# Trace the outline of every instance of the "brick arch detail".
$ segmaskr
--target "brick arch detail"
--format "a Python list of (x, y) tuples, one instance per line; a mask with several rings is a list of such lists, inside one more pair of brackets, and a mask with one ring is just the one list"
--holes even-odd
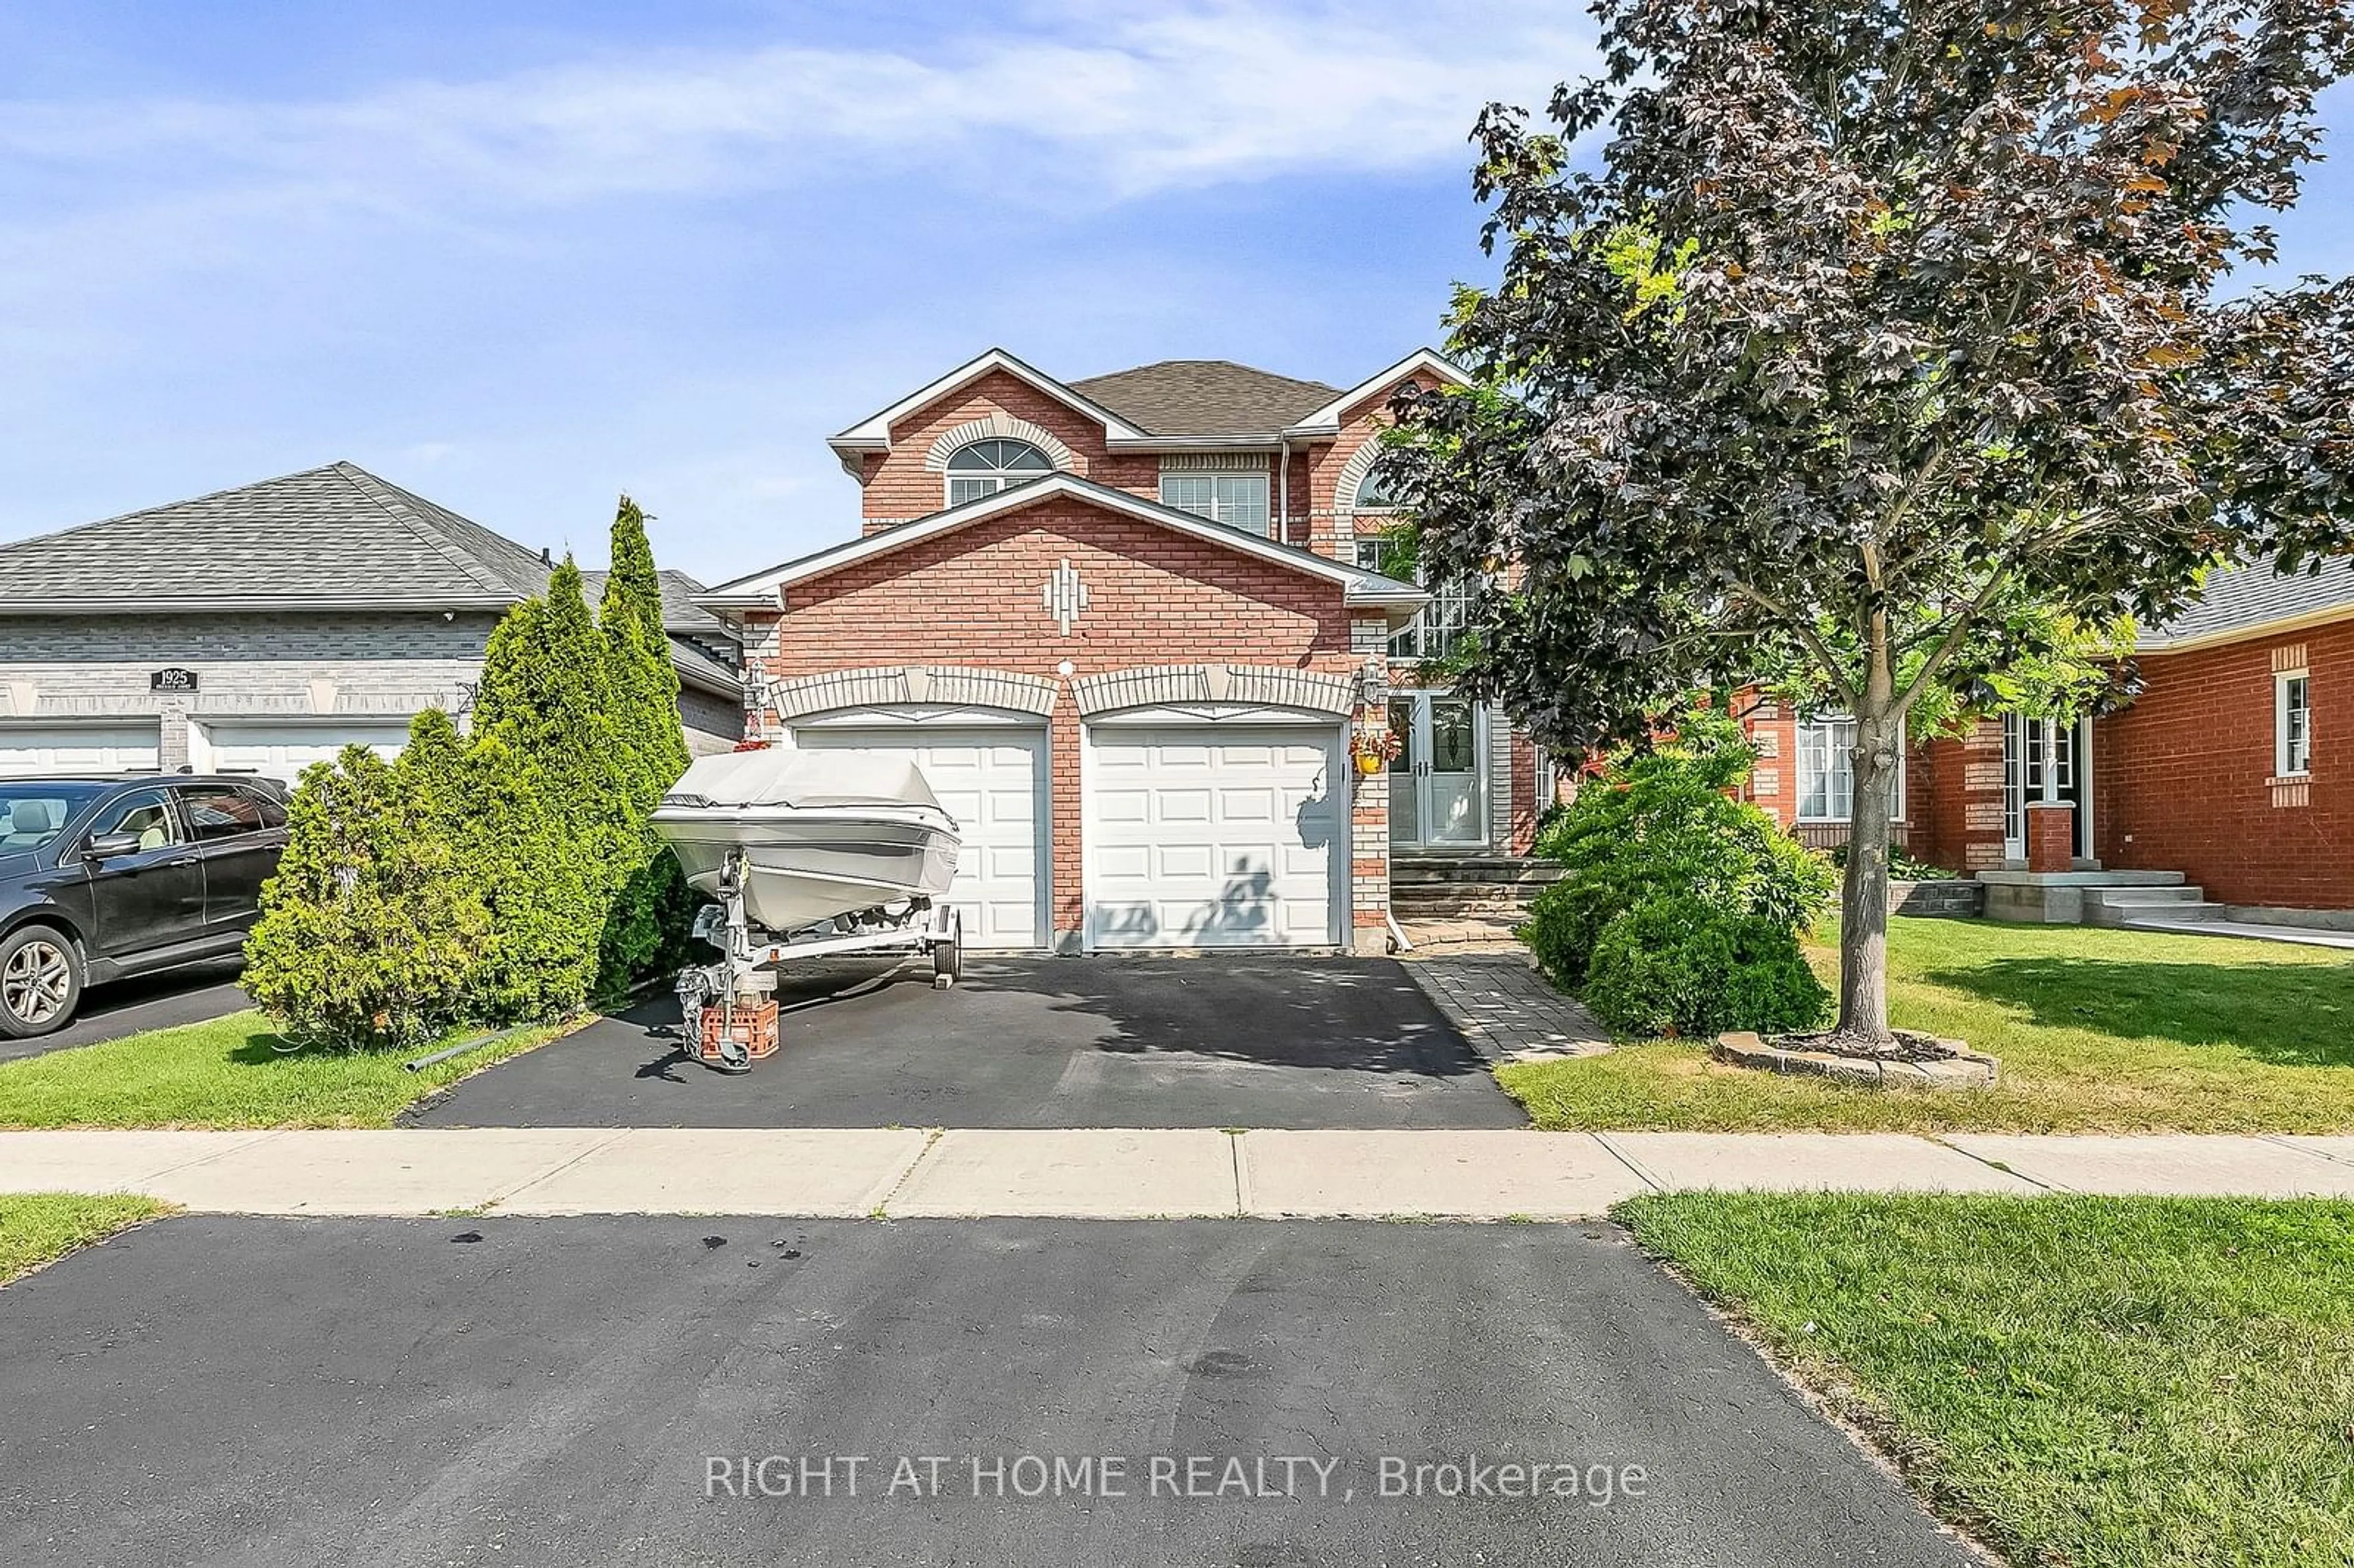
[(946, 666), (907, 665), (844, 670), (769, 683), (766, 695), (768, 705), (784, 723), (847, 709), (913, 705), (988, 708), (1046, 716), (1055, 708), (1058, 694), (1057, 682), (1011, 671)]
[(1139, 666), (1080, 678), (1073, 683), (1079, 715), (1088, 717), (1129, 708), (1228, 704), (1249, 706), (1290, 708), (1349, 717), (1356, 708), (1356, 685), (1349, 679), (1290, 667), (1225, 664)]
[(1369, 439), (1359, 444), (1344, 461), (1335, 480), (1333, 507), (1338, 515), (1352, 517), (1357, 514), (1356, 491), (1384, 450), (1380, 440)]
[(925, 459), (925, 468), (935, 472), (945, 472), (950, 457), (959, 449), (976, 440), (992, 438), (1010, 438), (1026, 441), (1044, 451), (1058, 471), (1080, 472), (1078, 459), (1066, 443), (1042, 427), (993, 408), (988, 416), (950, 428), (934, 440)]

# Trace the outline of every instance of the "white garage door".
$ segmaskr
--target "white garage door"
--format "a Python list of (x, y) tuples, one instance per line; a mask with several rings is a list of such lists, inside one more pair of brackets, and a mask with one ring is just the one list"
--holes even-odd
[(1346, 861), (1347, 780), (1339, 735), (1318, 726), (1235, 727), (1193, 724), (1171, 727), (1097, 726), (1088, 732), (1087, 839), (1088, 942), (1092, 948), (1152, 947), (1323, 946), (1338, 944), (1336, 880)]
[(159, 725), (154, 721), (92, 721), (38, 724), (0, 724), (0, 777), (69, 774), (111, 775), (157, 771), (160, 768)]
[(227, 773), (250, 773), (294, 782), (307, 765), (334, 758), (345, 747), (355, 744), (368, 747), (387, 760), (397, 758), (407, 743), (409, 724), (404, 719), (288, 723), (222, 722), (201, 726), (205, 754), (191, 758), (198, 769)]
[(975, 948), (1034, 949), (1046, 946), (1044, 902), (1048, 880), (1042, 863), (1047, 848), (1044, 731), (1010, 726), (958, 730), (805, 727), (795, 731), (795, 745), (804, 749), (860, 749), (909, 759), (922, 769), (936, 796), (959, 823), (962, 845), (949, 901), (960, 911), (966, 944)]

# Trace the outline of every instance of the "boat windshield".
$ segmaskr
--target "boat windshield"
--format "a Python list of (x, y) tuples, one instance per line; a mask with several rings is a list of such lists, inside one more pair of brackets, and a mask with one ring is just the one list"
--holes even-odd
[(56, 839), (75, 816), (109, 786), (101, 783), (15, 782), (0, 780), (0, 855), (39, 850)]

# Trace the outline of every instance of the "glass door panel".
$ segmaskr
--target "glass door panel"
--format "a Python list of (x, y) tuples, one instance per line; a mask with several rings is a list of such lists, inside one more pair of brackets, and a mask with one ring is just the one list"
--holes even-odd
[(1428, 842), (1469, 844), (1482, 842), (1486, 837), (1480, 814), (1479, 724), (1475, 706), (1467, 700), (1450, 697), (1425, 698), (1424, 723), (1427, 738), (1421, 816)]

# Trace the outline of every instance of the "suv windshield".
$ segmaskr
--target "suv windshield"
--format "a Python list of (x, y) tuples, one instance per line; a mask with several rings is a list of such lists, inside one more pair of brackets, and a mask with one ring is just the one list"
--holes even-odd
[(0, 781), (0, 855), (37, 850), (49, 844), (83, 807), (107, 789), (106, 785)]

